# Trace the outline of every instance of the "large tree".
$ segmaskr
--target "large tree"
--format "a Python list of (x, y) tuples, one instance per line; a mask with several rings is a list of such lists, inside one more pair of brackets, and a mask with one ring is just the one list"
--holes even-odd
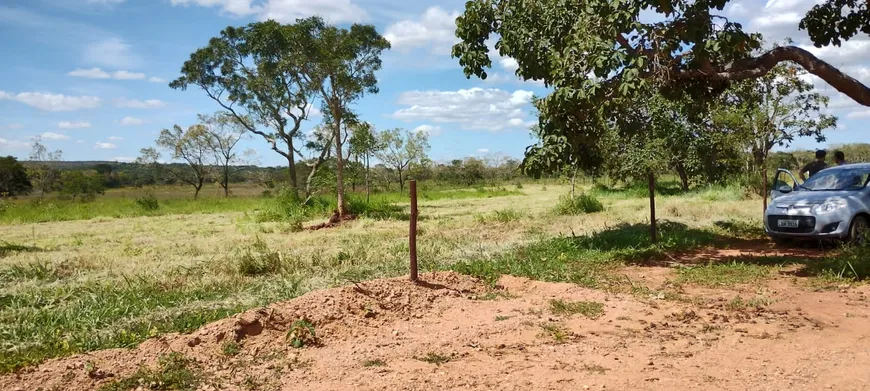
[(27, 171), (22, 164), (18, 162), (16, 158), (12, 156), (0, 157), (0, 198), (5, 197), (29, 194), (32, 190), (32, 185), (27, 175)]
[(214, 161), (217, 165), (220, 171), (218, 182), (223, 189), (225, 197), (229, 197), (229, 185), (232, 165), (239, 162), (238, 156), (235, 147), (244, 136), (245, 132), (244, 124), (234, 116), (225, 112), (219, 112), (212, 115), (199, 115), (198, 118), (205, 128), (205, 137), (210, 150), (214, 157)]
[[(157, 140), (157, 145), (167, 151), (171, 160), (181, 160), (187, 165), (182, 169), (168, 164), (165, 169), (175, 178), (192, 186), (195, 190), (194, 199), (198, 198), (200, 192), (209, 173), (209, 168), (212, 156), (207, 129), (204, 125), (193, 125), (186, 130), (175, 124), (172, 129), (163, 129)], [(145, 161), (156, 163), (159, 159), (159, 154), (152, 149), (143, 149), (142, 153)]]
[(430, 147), (426, 133), (421, 131), (413, 132), (400, 129), (384, 130), (380, 135), (380, 141), (381, 149), (375, 153), (378, 159), (395, 172), (397, 176), (397, 181), (400, 185), (400, 190), (404, 191), (404, 184), (407, 179), (407, 174), (410, 169), (411, 164), (422, 162), (426, 157), (426, 153)]
[[(783, 61), (796, 63), (862, 105), (870, 106), (870, 89), (804, 49), (796, 46), (779, 46), (763, 52), (756, 52), (761, 46), (761, 35), (745, 32), (743, 26), (719, 14), (730, 0), (605, 0), (571, 1), (473, 0), (466, 3), (466, 10), (457, 20), (456, 34), (461, 40), (452, 50), (467, 74), (486, 78), (485, 68), (491, 67), (487, 41), (493, 35), (498, 35), (495, 47), (501, 55), (515, 59), (518, 64), (517, 74), (524, 79), (541, 80), (558, 90), (546, 100), (548, 105), (557, 105), (569, 100), (579, 101), (594, 97), (634, 94), (646, 82), (652, 81), (669, 90), (689, 90), (698, 95), (720, 92), (727, 82), (762, 77)], [(809, 12), (801, 23), (816, 45), (838, 44), (862, 31), (868, 32), (867, 5), (855, 0), (829, 0)], [(642, 12), (651, 12), (659, 17), (640, 16)]]
[(28, 174), (32, 183), (40, 192), (40, 199), (42, 199), (46, 193), (56, 190), (58, 186), (60, 178), (60, 170), (58, 164), (62, 157), (62, 150), (49, 151), (42, 142), (41, 137), (35, 136), (32, 142), (32, 150), (30, 156), (31, 163)]
[(248, 131), (261, 137), (270, 144), (272, 150), (285, 158), (288, 163), (291, 191), (296, 192), (298, 187), (295, 165), (295, 156), (301, 153), (295, 142), (300, 135), (301, 126), (312, 114), (312, 100), (317, 88), (309, 69), (309, 62), (312, 39), (322, 27), (322, 20), (315, 18), (299, 20), (296, 24), (283, 25), (273, 20), (253, 23), (242, 27), (227, 27), (205, 47), (195, 51), (183, 65), (181, 70), (182, 76), (168, 84), (171, 88), (184, 90), (192, 85), (200, 88), (232, 116)]
[(370, 161), (372, 156), (382, 149), (378, 133), (372, 124), (367, 122), (362, 122), (351, 127), (351, 133), (349, 141), (350, 147), (350, 154), (360, 160), (364, 170), (364, 177), (366, 192), (366, 202), (369, 202), (370, 194)]
[(763, 77), (739, 83), (726, 92), (718, 110), (714, 112), (714, 120), (721, 128), (729, 128), (741, 135), (753, 160), (754, 166), (759, 172), (762, 185), (763, 208), (767, 208), (768, 176), (768, 156), (774, 147), (787, 147), (796, 137), (813, 137), (820, 142), (825, 140), (823, 131), (836, 127), (836, 117), (822, 112), (828, 105), (828, 97), (814, 91), (812, 85), (804, 80), (805, 72), (794, 66), (780, 65)]
[(313, 18), (321, 23), (319, 33), (313, 41), (307, 62), (314, 84), (322, 99), (326, 126), (331, 130), (332, 141), (336, 163), (337, 206), (336, 211), (340, 217), (348, 213), (345, 200), (343, 174), (345, 156), (343, 146), (346, 127), (359, 121), (349, 107), (368, 93), (373, 94), (379, 91), (375, 73), (382, 67), (381, 53), (390, 48), (390, 43), (375, 30), (374, 26), (354, 24), (348, 30), (333, 26), (323, 25), (319, 18)]

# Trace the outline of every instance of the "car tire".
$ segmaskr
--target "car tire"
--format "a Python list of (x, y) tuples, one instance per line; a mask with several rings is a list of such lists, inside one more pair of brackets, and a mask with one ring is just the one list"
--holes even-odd
[(860, 215), (853, 218), (849, 231), (848, 240), (850, 244), (859, 245), (863, 245), (867, 244), (867, 235), (870, 234), (870, 224), (866, 216)]

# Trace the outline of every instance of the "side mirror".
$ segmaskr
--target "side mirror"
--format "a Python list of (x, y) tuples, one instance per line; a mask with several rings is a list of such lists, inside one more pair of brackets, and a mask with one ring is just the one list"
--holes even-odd
[(793, 191), (794, 189), (790, 186), (786, 184), (781, 184), (777, 189), (779, 192), (784, 193), (788, 193)]

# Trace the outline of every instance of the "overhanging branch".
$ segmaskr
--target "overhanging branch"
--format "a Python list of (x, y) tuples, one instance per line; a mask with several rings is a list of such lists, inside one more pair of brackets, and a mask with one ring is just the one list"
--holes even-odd
[(679, 70), (672, 73), (673, 77), (680, 79), (691, 79), (704, 78), (714, 80), (725, 80), (734, 81), (762, 77), (772, 70), (779, 63), (788, 61), (798, 64), (808, 72), (823, 80), (840, 92), (846, 95), (861, 105), (870, 106), (870, 89), (862, 83), (812, 54), (808, 51), (794, 46), (785, 46), (773, 49), (757, 57), (733, 62), (722, 67), (716, 67), (712, 70)]

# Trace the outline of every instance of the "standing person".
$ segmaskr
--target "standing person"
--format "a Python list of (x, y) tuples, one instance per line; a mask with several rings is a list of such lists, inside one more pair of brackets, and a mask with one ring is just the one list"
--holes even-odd
[(808, 177), (804, 174), (808, 173), (810, 178), (816, 173), (828, 167), (825, 161), (826, 155), (826, 150), (817, 150), (815, 154), (816, 160), (813, 161), (807, 164), (800, 170), (799, 175), (802, 181), (806, 181)]
[(834, 160), (836, 164), (836, 165), (840, 166), (844, 165), (849, 164), (845, 159), (845, 157), (844, 152), (837, 150), (839, 151), (835, 151), (834, 156)]

